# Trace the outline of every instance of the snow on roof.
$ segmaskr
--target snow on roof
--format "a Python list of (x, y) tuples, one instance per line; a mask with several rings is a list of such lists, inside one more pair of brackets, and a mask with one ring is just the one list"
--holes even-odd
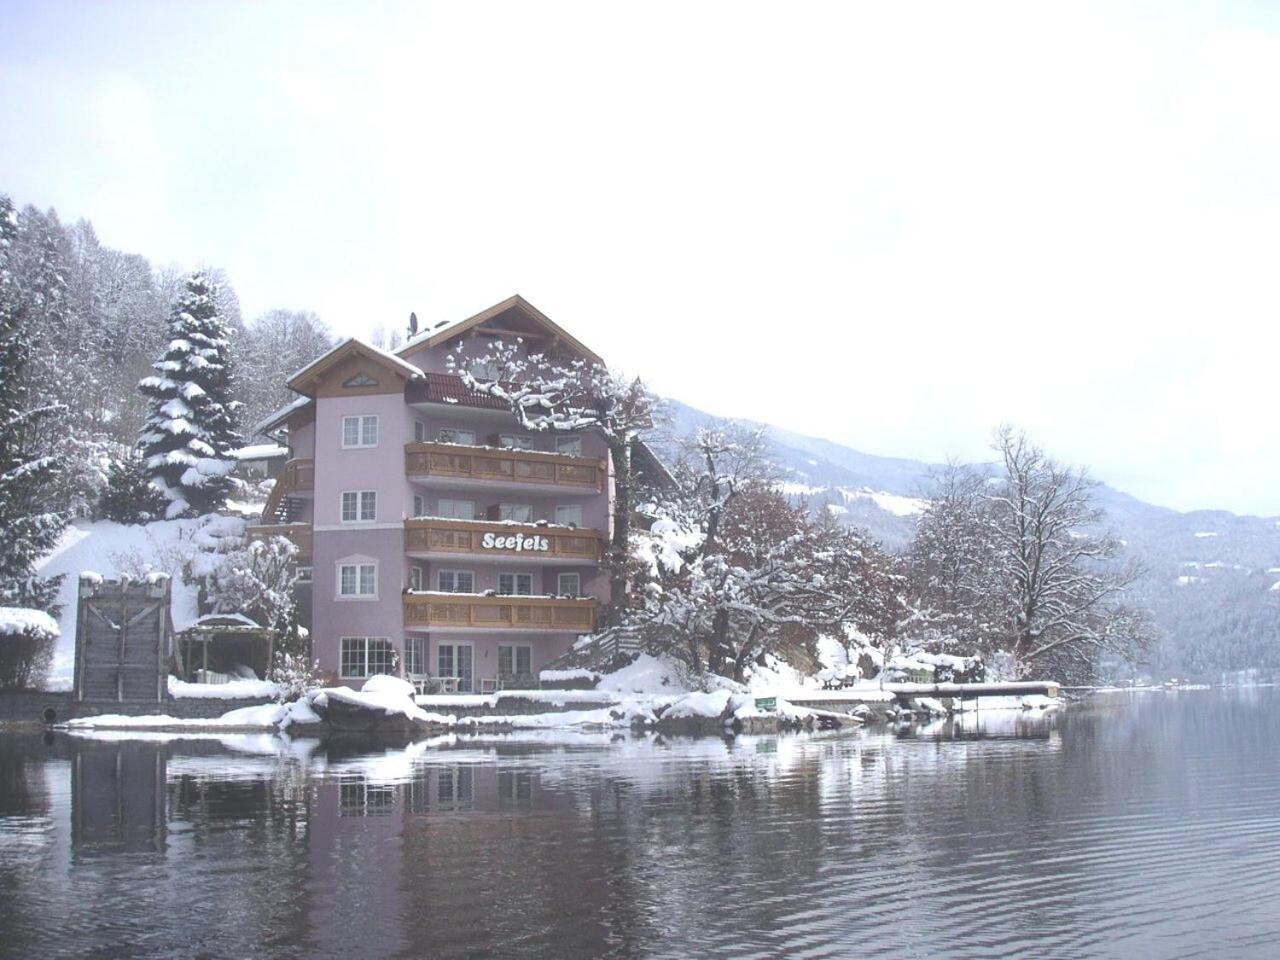
[(59, 625), (50, 615), (44, 612), (25, 608), (13, 607), (0, 607), (0, 636), (16, 636), (26, 634), (33, 634), (47, 638), (57, 638), (60, 634)]
[(262, 629), (260, 625), (243, 614), (238, 613), (208, 614), (198, 617), (191, 625), (192, 629), (203, 627), (234, 627), (241, 628)]
[(252, 429), (254, 434), (260, 434), (276, 427), (292, 413), (313, 403), (313, 399), (306, 396), (301, 396), (286, 404), (256, 424)]
[(337, 353), (347, 349), (353, 345), (378, 356), (388, 362), (412, 379), (422, 376), (422, 370), (393, 353), (366, 343), (356, 338), (348, 338), (324, 354), (315, 359), (286, 379), (290, 383), (305, 375)]
[(228, 455), (232, 460), (243, 461), (262, 460), (284, 458), (289, 456), (289, 448), (273, 443), (244, 446), (235, 450), (229, 451)]

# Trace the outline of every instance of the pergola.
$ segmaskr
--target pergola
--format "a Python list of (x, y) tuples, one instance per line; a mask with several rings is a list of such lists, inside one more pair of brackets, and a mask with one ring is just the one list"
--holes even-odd
[(255, 670), (260, 678), (266, 678), (270, 669), (273, 653), (273, 640), (272, 631), (241, 614), (210, 614), (198, 618), (190, 627), (178, 634), (177, 650), (179, 672), (188, 680), (194, 682), (206, 682), (211, 668), (217, 672), (228, 673), (234, 664), (243, 664)]

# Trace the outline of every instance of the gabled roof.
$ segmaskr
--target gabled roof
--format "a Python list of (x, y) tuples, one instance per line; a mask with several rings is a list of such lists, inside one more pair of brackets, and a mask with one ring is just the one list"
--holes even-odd
[(510, 410), (509, 405), (504, 401), (485, 393), (468, 388), (459, 376), (450, 374), (427, 372), (421, 380), (415, 381), (407, 388), (406, 399), (411, 403), (439, 403), (479, 408)]
[(308, 406), (315, 402), (312, 398), (305, 396), (300, 396), (281, 407), (253, 426), (252, 433), (266, 435), (271, 431), (276, 429), (291, 417), (293, 413)]
[(506, 314), (518, 317), (540, 329), (553, 338), (561, 340), (574, 351), (595, 363), (604, 364), (602, 359), (518, 294), (463, 320), (442, 322), (419, 333), (396, 352), (401, 356), (428, 347), (438, 346), (463, 333)]
[(325, 354), (308, 364), (291, 376), (287, 382), (289, 387), (300, 393), (308, 393), (308, 385), (314, 385), (322, 376), (324, 372), (350, 355), (363, 356), (407, 379), (413, 379), (422, 376), (422, 370), (396, 355), (353, 338), (348, 338)]

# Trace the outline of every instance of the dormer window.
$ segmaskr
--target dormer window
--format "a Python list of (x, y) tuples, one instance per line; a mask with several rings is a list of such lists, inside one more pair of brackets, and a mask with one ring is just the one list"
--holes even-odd
[(377, 415), (361, 415), (342, 417), (342, 447), (347, 448), (364, 448), (377, 446), (379, 428)]

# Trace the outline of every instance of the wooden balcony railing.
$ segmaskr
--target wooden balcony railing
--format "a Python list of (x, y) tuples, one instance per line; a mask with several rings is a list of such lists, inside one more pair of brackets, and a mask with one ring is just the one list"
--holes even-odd
[(282, 536), (291, 540), (299, 549), (296, 561), (299, 566), (311, 566), (313, 556), (313, 531), (310, 523), (294, 523), (290, 524), (272, 524), (252, 525), (247, 528), (249, 539), (264, 540), (274, 536)]
[(571, 487), (580, 490), (599, 491), (603, 489), (605, 465), (601, 460), (558, 454), (484, 447), (471, 447), (430, 442), (406, 444), (406, 475), (414, 477), (435, 477), (484, 480)]
[(603, 535), (595, 529), (574, 529), (513, 523), (421, 518), (405, 520), (405, 549), (407, 553), (441, 553), (572, 561), (596, 563), (603, 557)]
[(314, 459), (292, 459), (285, 463), (271, 490), (263, 510), (263, 519), (266, 524), (278, 518), (281, 505), (285, 497), (314, 490)]
[(578, 631), (587, 632), (594, 630), (597, 622), (598, 602), (593, 598), (563, 598), (528, 596), (485, 596), (469, 594), (408, 593), (404, 597), (404, 623), (406, 627), (470, 627), (502, 629)]

